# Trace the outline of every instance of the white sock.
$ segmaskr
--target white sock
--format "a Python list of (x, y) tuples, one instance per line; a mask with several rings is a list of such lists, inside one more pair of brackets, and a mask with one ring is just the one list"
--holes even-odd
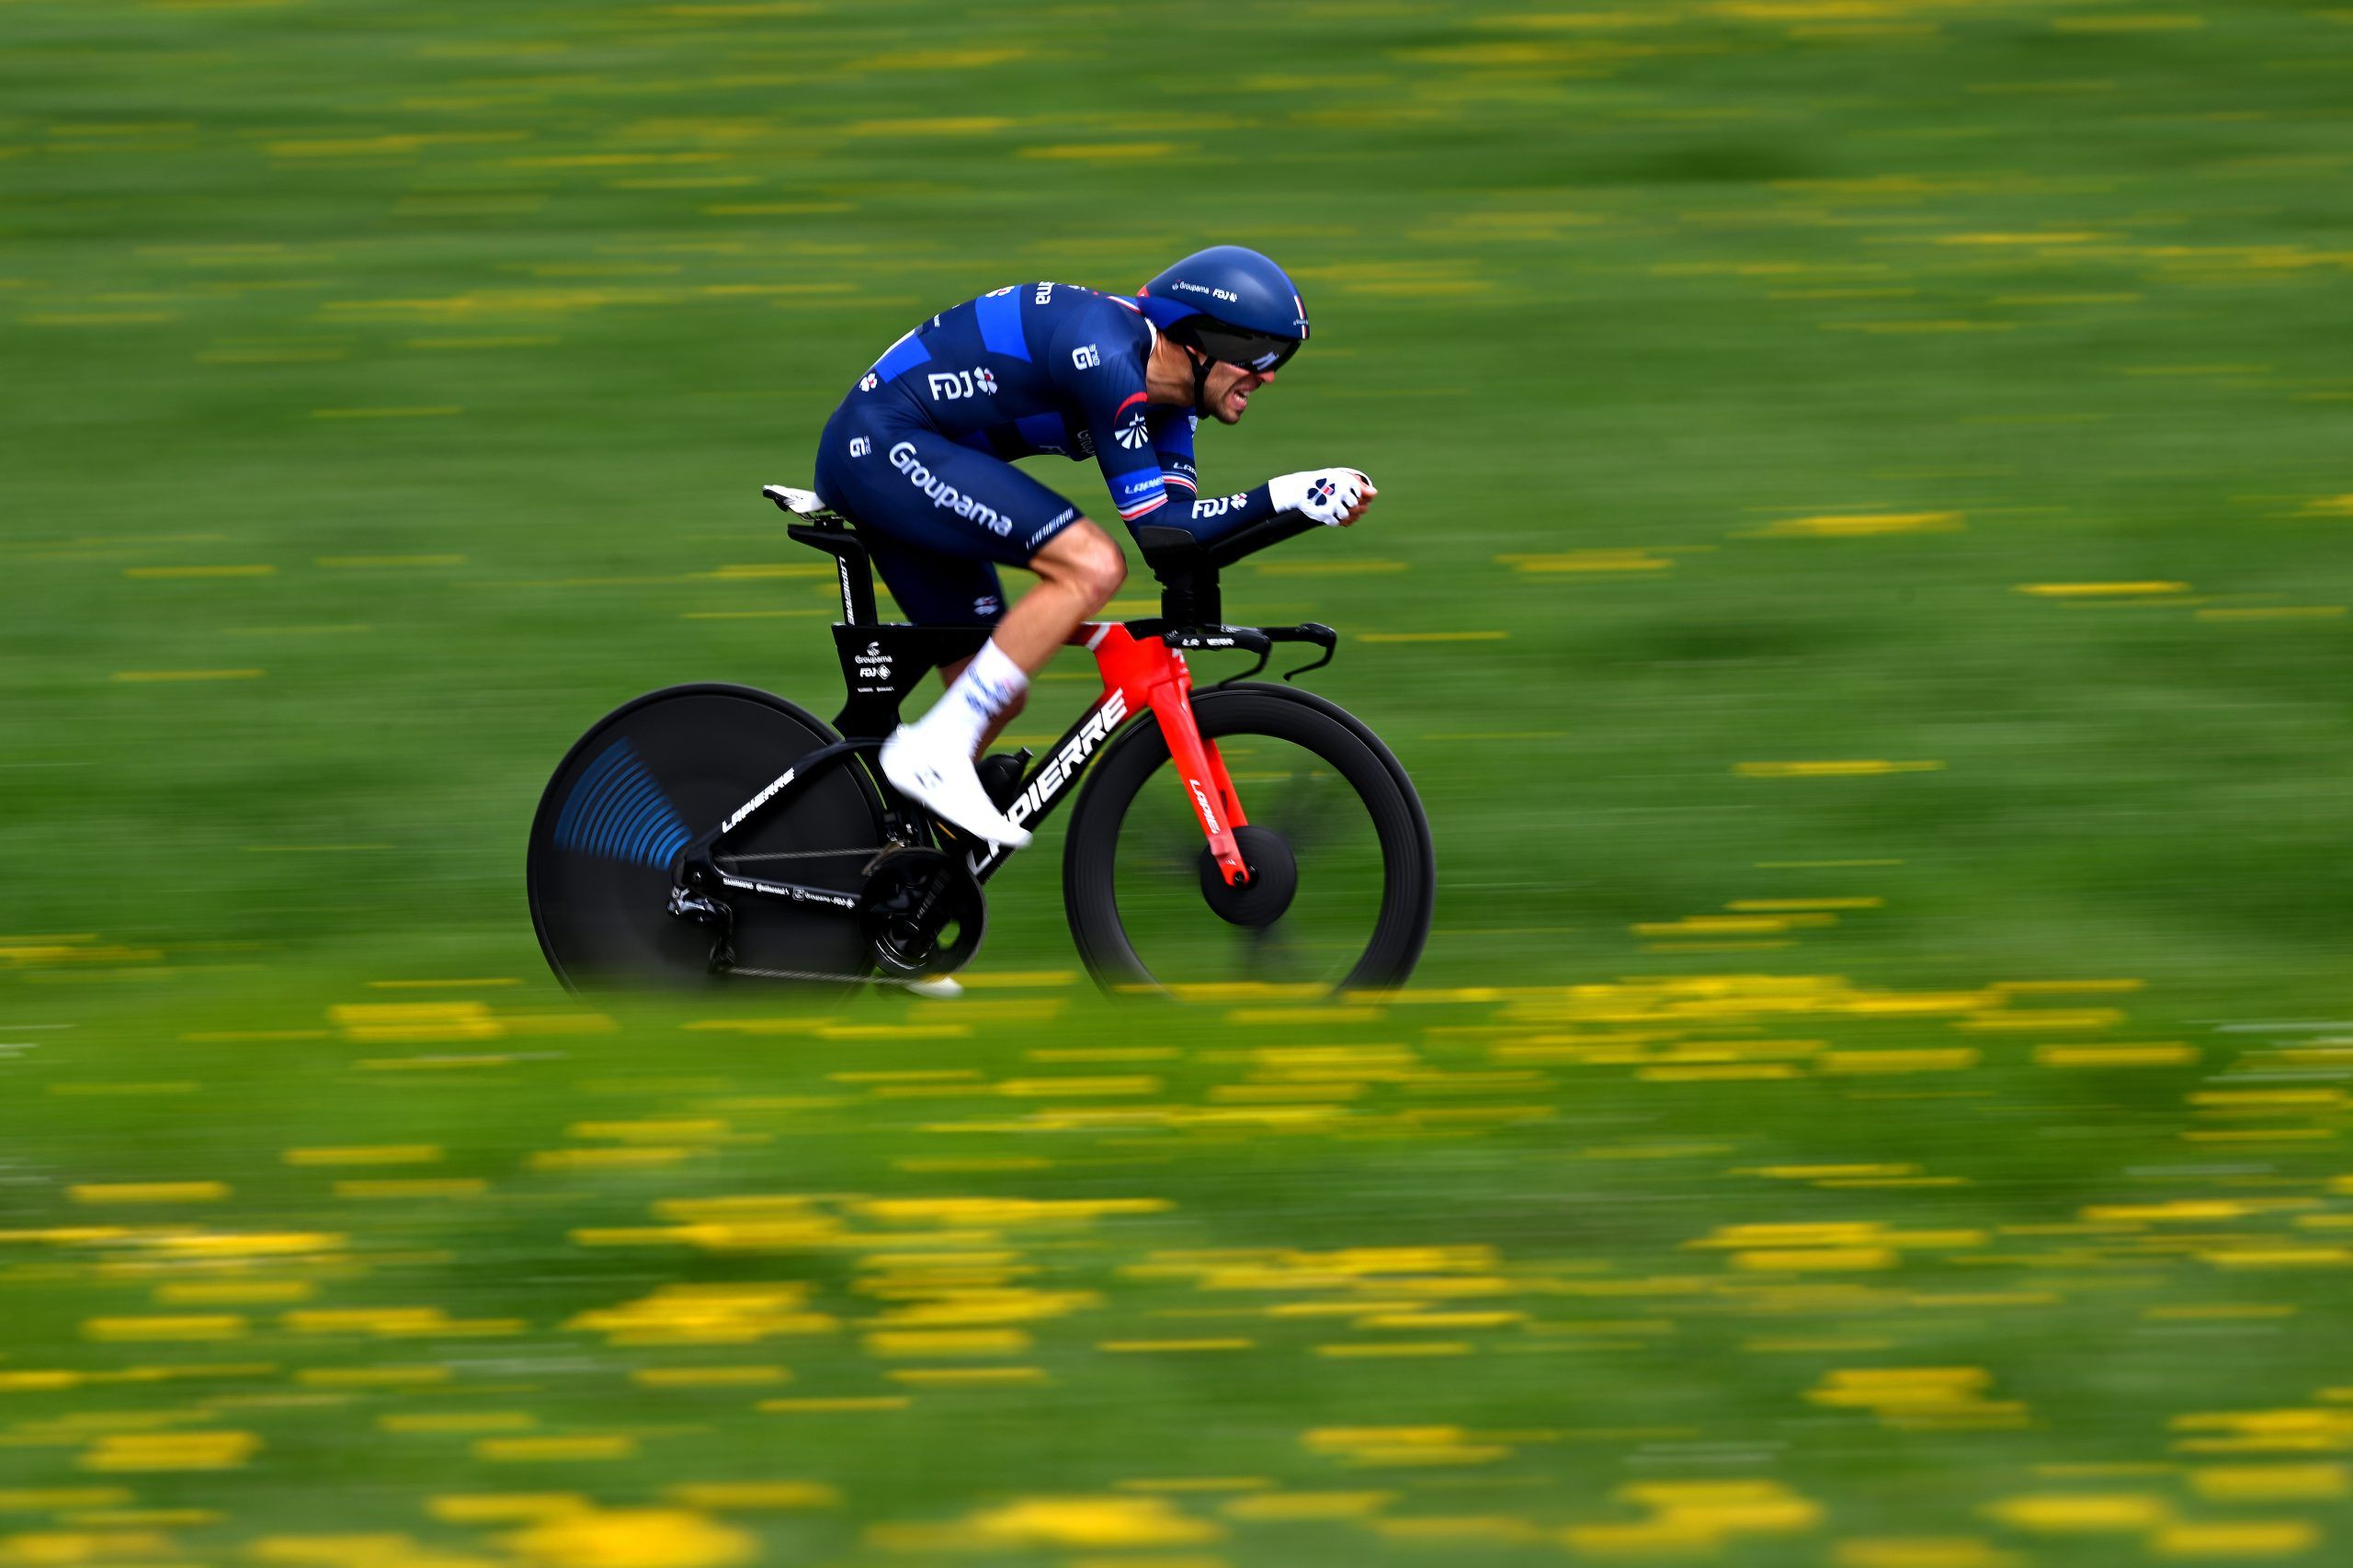
[(983, 647), (940, 700), (915, 725), (927, 737), (953, 746), (959, 755), (971, 756), (978, 747), (985, 729), (1026, 691), (1029, 676), (992, 639)]

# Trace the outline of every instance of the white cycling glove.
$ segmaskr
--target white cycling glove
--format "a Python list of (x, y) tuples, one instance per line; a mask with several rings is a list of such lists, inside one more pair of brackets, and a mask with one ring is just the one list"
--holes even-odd
[(1296, 510), (1326, 526), (1338, 526), (1360, 500), (1379, 493), (1365, 474), (1353, 469), (1333, 468), (1280, 475), (1267, 481), (1268, 495), (1277, 511)]

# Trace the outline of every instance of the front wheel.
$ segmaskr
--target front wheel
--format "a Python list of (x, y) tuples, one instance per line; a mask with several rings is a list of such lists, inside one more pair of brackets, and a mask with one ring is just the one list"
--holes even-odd
[(1222, 755), (1247, 823), (1235, 832), (1253, 881), (1239, 891), (1223, 884), (1159, 728), (1148, 721), (1128, 730), (1099, 762), (1075, 809), (1065, 846), (1064, 893), (1074, 940), (1096, 982), (1111, 992), (1162, 991), (1181, 996), (1320, 995), (1336, 989), (1390, 989), (1408, 979), (1429, 933), (1435, 890), (1434, 856), (1427, 819), (1409, 778), (1383, 743), (1341, 708), (1300, 689), (1247, 682), (1195, 693), (1190, 700), (1199, 732)]

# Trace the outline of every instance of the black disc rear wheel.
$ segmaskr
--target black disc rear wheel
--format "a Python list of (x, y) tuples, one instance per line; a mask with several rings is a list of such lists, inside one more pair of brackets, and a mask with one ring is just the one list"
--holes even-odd
[(1229, 888), (1205, 848), (1204, 835), (1156, 724), (1140, 723), (1116, 741), (1083, 792), (1065, 844), (1064, 892), (1074, 939), (1096, 981), (1110, 992), (1163, 991), (1180, 996), (1301, 995), (1397, 987), (1410, 975), (1428, 934), (1436, 883), (1427, 824), (1409, 778), (1381, 741), (1337, 706), (1296, 688), (1246, 683), (1194, 693), (1191, 703), (1201, 734), (1218, 745), (1247, 821), (1235, 838), (1253, 876), (1247, 887)]
[[(731, 979), (712, 972), (710, 960), (720, 928), (675, 916), (667, 910), (674, 858), (696, 836), (736, 811), (799, 758), (840, 738), (828, 725), (783, 699), (744, 687), (707, 685), (668, 688), (641, 698), (608, 715), (574, 747), (549, 783), (531, 828), (527, 868), (530, 911), (543, 952), (558, 978), (574, 990), (643, 985), (707, 987)], [(717, 858), (722, 870), (857, 895), (882, 843), (880, 801), (857, 763), (846, 761), (731, 838)], [(739, 974), (808, 976), (814, 983), (855, 984), (870, 971), (867, 938), (852, 913), (736, 893), (731, 940)]]

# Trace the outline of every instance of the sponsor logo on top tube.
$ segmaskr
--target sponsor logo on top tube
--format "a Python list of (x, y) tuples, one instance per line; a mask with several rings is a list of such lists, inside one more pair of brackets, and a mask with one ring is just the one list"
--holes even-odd
[(903, 440), (890, 449), (888, 456), (892, 467), (902, 473), (938, 508), (980, 523), (1000, 537), (1010, 535), (1013, 519), (969, 495), (965, 494), (921, 463), (913, 443)]
[(1127, 715), (1125, 692), (1115, 690), (1091, 713), (1076, 733), (1041, 766), (1034, 781), (1006, 809), (1006, 815), (1018, 825), (1034, 816), (1061, 791), (1066, 782)]

